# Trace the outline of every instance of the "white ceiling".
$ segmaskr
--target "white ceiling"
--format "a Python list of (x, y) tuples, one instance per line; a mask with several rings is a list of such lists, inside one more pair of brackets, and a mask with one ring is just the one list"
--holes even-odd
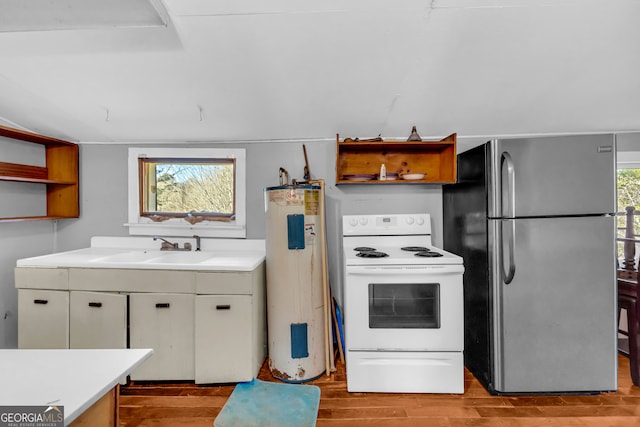
[[(168, 16), (168, 26), (139, 28), (117, 27), (48, 31), (0, 31), (0, 122), (65, 139), (82, 142), (223, 141), (333, 139), (336, 133), (353, 137), (406, 137), (414, 124), (423, 138), (438, 138), (457, 131), (460, 147), (495, 136), (640, 131), (640, 1), (632, 0), (243, 0), (162, 0)], [(20, 0), (27, 8), (32, 0)]]

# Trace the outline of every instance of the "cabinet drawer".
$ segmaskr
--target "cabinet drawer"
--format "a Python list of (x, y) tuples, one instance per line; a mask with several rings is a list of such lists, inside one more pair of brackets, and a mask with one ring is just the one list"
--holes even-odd
[(19, 289), (18, 294), (18, 348), (23, 349), (65, 349), (69, 347), (69, 293), (65, 291), (35, 290), (29, 289)]
[(15, 279), (15, 287), (18, 288), (38, 289), (57, 290), (69, 290), (68, 279), (68, 269), (62, 268), (40, 268), (18, 267), (14, 269)]
[(122, 349), (127, 347), (127, 295), (108, 293), (73, 291), (70, 294), (70, 348), (83, 349), (115, 348)]
[(236, 295), (252, 295), (252, 282), (255, 272), (196, 272), (196, 294)]
[(154, 348), (154, 354), (130, 375), (133, 380), (194, 380), (194, 302), (195, 296), (191, 294), (142, 293), (129, 295), (130, 321), (130, 348)]
[(195, 348), (196, 370), (195, 375), (196, 383), (215, 383), (248, 381), (254, 378), (253, 366), (254, 352), (252, 345), (254, 338), (251, 296), (239, 295), (229, 295), (213, 296), (205, 295), (196, 297), (196, 310)]

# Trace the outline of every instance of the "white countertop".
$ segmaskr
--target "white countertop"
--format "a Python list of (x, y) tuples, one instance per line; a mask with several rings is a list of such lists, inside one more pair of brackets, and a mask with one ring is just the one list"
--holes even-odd
[[(264, 240), (240, 239), (202, 239), (202, 251), (160, 251), (160, 242), (153, 241), (151, 237), (104, 237), (98, 236), (91, 239), (91, 247), (18, 260), (16, 264), (19, 267), (50, 267), (105, 268), (142, 269), (194, 270), (207, 271), (251, 271), (258, 267), (265, 259), (266, 255)], [(185, 241), (190, 243), (194, 239), (174, 239), (182, 247)]]
[(152, 355), (153, 349), (111, 349), (89, 350), (62, 349), (56, 350), (38, 350), (14, 349), (12, 350), (0, 350), (0, 378), (2, 382), (0, 389), (0, 404), (18, 406), (39, 405), (51, 405), (64, 406), (65, 425), (69, 424), (101, 398), (143, 362)]

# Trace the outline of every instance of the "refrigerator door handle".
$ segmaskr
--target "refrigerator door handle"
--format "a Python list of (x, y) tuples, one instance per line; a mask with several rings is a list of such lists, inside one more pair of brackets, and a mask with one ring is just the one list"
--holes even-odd
[[(509, 236), (507, 240), (508, 250), (508, 271), (504, 272), (504, 262), (502, 263), (503, 269), (504, 284), (510, 284), (514, 277), (516, 268), (515, 263), (515, 258), (514, 254), (515, 248), (515, 219), (515, 170), (513, 161), (511, 155), (506, 151), (501, 154), (501, 167), (503, 172), (506, 172), (506, 189), (503, 185), (505, 181), (501, 176), (501, 195), (504, 202), (504, 196), (506, 196), (506, 206), (507, 210), (506, 215), (509, 219), (507, 220), (510, 224)], [(503, 216), (506, 213), (502, 212)]]
[(515, 261), (515, 221), (514, 219), (502, 220), (502, 227), (504, 227), (506, 221), (510, 224), (509, 231), (509, 236), (507, 240), (508, 252), (508, 271), (504, 272), (504, 268), (505, 262), (502, 263), (503, 269), (504, 284), (508, 284), (507, 285), (511, 283), (515, 275), (516, 270)]
[(506, 188), (504, 186), (504, 179), (500, 178), (501, 188), (501, 195), (503, 203), (506, 195), (506, 207), (507, 209), (506, 216), (503, 210), (502, 215), (511, 218), (515, 218), (515, 170), (513, 161), (511, 155), (506, 151), (501, 154), (501, 168), (503, 172), (506, 170), (507, 179)]

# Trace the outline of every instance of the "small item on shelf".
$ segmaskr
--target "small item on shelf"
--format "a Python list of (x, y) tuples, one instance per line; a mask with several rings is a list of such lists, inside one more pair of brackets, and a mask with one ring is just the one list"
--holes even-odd
[(373, 174), (349, 174), (343, 176), (343, 179), (347, 181), (361, 182), (374, 180), (376, 176)]
[(383, 140), (380, 133), (377, 137), (364, 139), (357, 138), (359, 137), (353, 138), (349, 137), (345, 138), (343, 142), (347, 143), (360, 142), (382, 142)]
[(420, 136), (417, 131), (416, 126), (413, 126), (412, 129), (411, 133), (408, 138), (407, 141), (422, 141), (421, 137)]
[(365, 139), (361, 139), (358, 141), (365, 142), (379, 142), (383, 141), (383, 140), (380, 133), (377, 137)]
[(386, 167), (384, 163), (383, 162), (380, 169), (379, 180), (383, 181), (387, 179)]
[(404, 174), (402, 175), (402, 179), (407, 180), (420, 180), (424, 179), (425, 175), (424, 173), (410, 173), (408, 174)]

